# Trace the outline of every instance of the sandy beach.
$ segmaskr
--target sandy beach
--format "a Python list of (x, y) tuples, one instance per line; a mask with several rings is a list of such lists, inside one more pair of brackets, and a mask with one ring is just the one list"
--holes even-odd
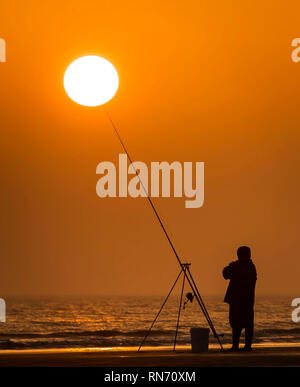
[(141, 352), (137, 353), (137, 348), (104, 348), (70, 349), (32, 350), (4, 350), (0, 351), (0, 367), (14, 367), (12, 366), (24, 367), (30, 366), (37, 367), (41, 366), (46, 367), (243, 367), (247, 366), (258, 367), (267, 367), (274, 366), (278, 367), (295, 366), (300, 366), (300, 345), (294, 344), (281, 344), (279, 345), (256, 345), (252, 353), (230, 353), (222, 352), (216, 348), (211, 348), (208, 353), (192, 353), (189, 348), (178, 348), (174, 354), (171, 348), (164, 347), (154, 348), (144, 348)]

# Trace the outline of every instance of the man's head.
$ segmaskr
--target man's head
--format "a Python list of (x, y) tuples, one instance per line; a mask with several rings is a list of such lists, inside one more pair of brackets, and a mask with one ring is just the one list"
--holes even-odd
[(237, 253), (238, 259), (242, 260), (245, 259), (250, 259), (251, 257), (251, 251), (249, 247), (247, 246), (241, 246), (237, 249)]

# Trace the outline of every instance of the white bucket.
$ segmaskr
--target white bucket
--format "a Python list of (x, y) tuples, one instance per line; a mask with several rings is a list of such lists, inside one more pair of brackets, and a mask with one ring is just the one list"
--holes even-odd
[(208, 352), (209, 338), (209, 329), (207, 328), (191, 328), (190, 331), (191, 336), (191, 340), (192, 352), (196, 353), (207, 352)]

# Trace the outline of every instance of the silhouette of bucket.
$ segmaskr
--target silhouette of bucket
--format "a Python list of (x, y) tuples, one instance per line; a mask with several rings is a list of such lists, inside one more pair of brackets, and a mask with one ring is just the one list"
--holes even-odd
[(207, 328), (191, 328), (190, 331), (191, 336), (191, 340), (192, 352), (196, 353), (207, 352), (208, 352), (209, 338), (209, 329)]

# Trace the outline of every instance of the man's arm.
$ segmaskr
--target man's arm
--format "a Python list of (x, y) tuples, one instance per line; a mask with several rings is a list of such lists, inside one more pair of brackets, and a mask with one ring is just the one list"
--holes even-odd
[(223, 276), (227, 281), (227, 279), (231, 279), (233, 274), (233, 266), (234, 262), (231, 262), (230, 264), (223, 269)]

